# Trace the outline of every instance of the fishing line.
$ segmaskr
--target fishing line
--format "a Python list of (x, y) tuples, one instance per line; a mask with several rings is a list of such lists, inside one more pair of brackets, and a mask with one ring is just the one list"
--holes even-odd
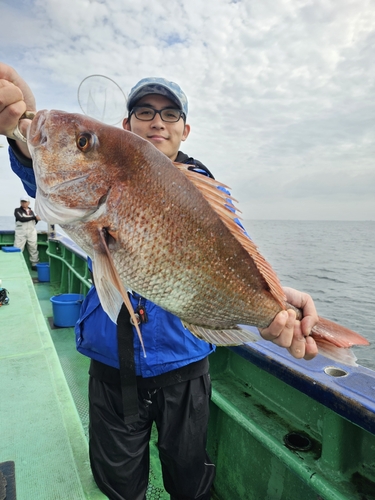
[(115, 125), (120, 123), (127, 114), (127, 97), (118, 84), (110, 78), (103, 75), (91, 75), (82, 80), (78, 88), (77, 94), (78, 102), (84, 114), (110, 125)]

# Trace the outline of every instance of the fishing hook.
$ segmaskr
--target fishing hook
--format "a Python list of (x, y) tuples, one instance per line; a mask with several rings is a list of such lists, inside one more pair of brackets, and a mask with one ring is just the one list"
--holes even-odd
[[(26, 143), (27, 141), (26, 137), (20, 132), (19, 127), (18, 125), (17, 125), (13, 132), (13, 136), (17, 139), (21, 141)], [(35, 116), (36, 112), (26, 111), (21, 115), (19, 121), (23, 119), (28, 119), (32, 120)]]

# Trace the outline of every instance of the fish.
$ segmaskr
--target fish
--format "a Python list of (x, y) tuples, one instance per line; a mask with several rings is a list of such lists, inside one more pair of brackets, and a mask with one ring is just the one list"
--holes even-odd
[[(278, 313), (293, 306), (287, 303), (284, 291), (277, 275), (238, 221), (240, 213), (228, 187), (213, 179), (193, 171), (189, 165), (174, 163), (150, 143), (129, 131), (104, 124), (87, 116), (55, 110), (44, 110), (37, 113), (28, 131), (27, 141), (32, 157), (37, 187), (36, 210), (42, 219), (59, 226), (92, 258), (94, 281), (103, 309), (115, 323), (123, 302), (137, 325), (127, 291), (134, 291), (180, 318), (186, 328), (198, 338), (217, 345), (238, 345), (256, 340), (254, 333), (240, 325), (252, 325), (260, 329), (268, 327)], [(347, 328), (321, 317), (311, 333), (321, 352), (336, 359), (352, 345), (369, 345), (367, 339)], [(356, 363), (347, 360), (346, 352), (340, 359), (347, 364)], [(302, 311), (296, 310), (298, 317), (302, 319)], [(141, 331), (136, 328), (141, 341)]]

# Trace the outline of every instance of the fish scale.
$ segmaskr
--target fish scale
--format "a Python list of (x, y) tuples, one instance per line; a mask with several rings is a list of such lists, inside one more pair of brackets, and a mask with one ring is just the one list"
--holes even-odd
[[(207, 233), (205, 226), (209, 226), (212, 233), (212, 225), (206, 219), (202, 222), (198, 212), (199, 231), (191, 232), (191, 226), (197, 227), (197, 221), (182, 221), (181, 225), (176, 225), (176, 213), (166, 216), (160, 228), (149, 243), (149, 248), (145, 248), (145, 239), (139, 230), (133, 231), (140, 237), (131, 241), (132, 249), (127, 257), (127, 239), (122, 240), (120, 235), (120, 244), (125, 250), (114, 254), (114, 262), (122, 280), (137, 292), (183, 318), (186, 322), (218, 328), (227, 328), (236, 324), (239, 320), (243, 323), (260, 323), (262, 312), (251, 315), (250, 304), (254, 304), (259, 292), (251, 286), (244, 286), (243, 281), (250, 273), (253, 280), (254, 272), (250, 266), (233, 257), (233, 247), (240, 246), (236, 241), (222, 245), (222, 236), (227, 228), (218, 228), (221, 232), (220, 237), (205, 238), (200, 235)], [(267, 326), (276, 313), (282, 309), (278, 306), (273, 308), (267, 318), (263, 321), (262, 326)], [(250, 257), (243, 251), (246, 260), (250, 262)], [(132, 269), (132, 276), (129, 276), (128, 269)], [(121, 235), (127, 236), (124, 231), (120, 231)], [(247, 293), (239, 296), (238, 291)], [(237, 253), (241, 253), (241, 248), (236, 249)], [(216, 301), (211, 301), (214, 294)], [(171, 226), (177, 228), (170, 231)], [(147, 269), (147, 279), (144, 277)], [(203, 311), (198, 316), (197, 311)], [(247, 270), (247, 276), (243, 273)]]
[[(236, 212), (227, 206), (231, 199), (218, 182), (189, 170), (187, 165), (174, 164), (151, 144), (131, 132), (106, 125), (88, 117), (56, 111), (40, 111), (35, 117), (29, 131), (28, 142), (32, 155), (37, 185), (36, 209), (43, 219), (61, 226), (92, 259), (95, 283), (102, 306), (114, 322), (124, 301), (133, 314), (125, 289), (129, 288), (179, 317), (193, 334), (210, 342), (227, 345), (253, 340), (253, 334), (236, 325), (252, 325), (262, 328), (268, 326), (278, 312), (289, 307), (279, 280), (271, 267), (235, 220)], [(354, 332), (321, 318), (312, 335), (327, 351), (327, 345), (348, 347), (354, 344), (368, 344), (367, 340)]]

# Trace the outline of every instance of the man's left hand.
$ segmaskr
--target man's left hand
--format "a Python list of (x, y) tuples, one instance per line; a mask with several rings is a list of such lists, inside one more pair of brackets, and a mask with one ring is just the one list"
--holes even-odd
[(283, 288), (289, 303), (303, 311), (303, 320), (297, 320), (295, 311), (291, 309), (278, 313), (271, 324), (266, 328), (259, 331), (263, 338), (288, 349), (292, 356), (299, 359), (302, 358), (309, 360), (315, 357), (318, 352), (317, 346), (313, 338), (309, 336), (313, 327), (318, 322), (318, 315), (313, 301), (310, 295), (291, 288)]

